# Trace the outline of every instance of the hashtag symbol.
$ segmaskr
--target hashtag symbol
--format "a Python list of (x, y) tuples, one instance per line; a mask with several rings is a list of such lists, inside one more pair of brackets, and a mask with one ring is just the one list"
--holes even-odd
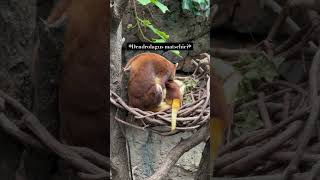
[(130, 43), (128, 47), (131, 49), (133, 49), (133, 45), (131, 44)]

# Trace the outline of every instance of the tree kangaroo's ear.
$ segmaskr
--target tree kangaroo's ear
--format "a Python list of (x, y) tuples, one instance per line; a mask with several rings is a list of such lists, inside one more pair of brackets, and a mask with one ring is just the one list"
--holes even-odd
[(47, 20), (48, 25), (51, 25), (56, 24), (63, 20), (66, 14), (66, 12), (69, 7), (72, 0), (59, 0), (55, 5), (55, 6), (52, 10)]
[(174, 69), (173, 67), (172, 76), (168, 79), (170, 80), (174, 80), (176, 75), (176, 71), (178, 66), (178, 63), (174, 64)]

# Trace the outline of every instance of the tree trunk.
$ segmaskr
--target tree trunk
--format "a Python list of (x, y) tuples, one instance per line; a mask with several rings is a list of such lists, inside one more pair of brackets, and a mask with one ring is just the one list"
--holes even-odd
[[(0, 89), (17, 99), (28, 108), (31, 108), (32, 101), (31, 96), (32, 91), (30, 77), (30, 68), (32, 60), (33, 35), (36, 24), (36, 0), (27, 0), (23, 1), (11, 0), (1, 0), (0, 5), (0, 82)], [(16, 171), (19, 166), (21, 158), (23, 158), (22, 154), (24, 147), (12, 137), (4, 133), (0, 130), (0, 177), (4, 180), (12, 180), (16, 179)]]
[[(126, 5), (127, 1), (116, 0), (111, 2), (115, 4), (111, 9), (111, 13), (112, 18), (110, 32), (110, 89), (120, 95), (122, 81), (121, 77), (122, 57), (122, 19), (121, 21), (123, 9)], [(119, 180), (129, 180), (129, 175), (127, 154), (126, 145), (126, 140), (121, 130), (120, 124), (115, 120), (115, 116), (120, 114), (119, 112), (117, 115), (117, 109), (113, 106), (111, 106), (110, 116), (111, 150), (111, 155), (112, 161), (119, 170), (119, 173), (112, 179)]]
[(210, 179), (209, 162), (210, 164), (210, 142), (208, 141), (207, 140), (206, 145), (203, 151), (202, 156), (197, 173), (196, 172), (195, 180), (206, 180)]
[[(50, 29), (48, 30), (40, 19), (46, 20), (54, 4), (53, 0), (46, 1), (42, 0), (37, 0), (36, 13), (37, 27), (34, 32), (35, 38), (34, 36), (35, 41), (33, 49), (33, 58), (30, 69), (31, 71), (31, 77), (33, 85), (33, 97), (32, 112), (37, 116), (40, 121), (49, 131), (49, 132), (58, 137), (58, 111), (57, 92), (58, 76), (62, 51), (63, 37), (63, 28)], [(24, 154), (24, 159), (25, 165), (24, 165), (28, 179), (51, 179), (53, 175), (52, 169), (54, 169), (56, 165), (56, 158), (53, 154), (46, 152), (40, 152), (32, 148), (27, 148)]]

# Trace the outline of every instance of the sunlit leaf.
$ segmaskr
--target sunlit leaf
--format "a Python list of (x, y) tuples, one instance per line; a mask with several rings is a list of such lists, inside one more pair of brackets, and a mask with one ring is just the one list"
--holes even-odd
[(134, 26), (132, 24), (128, 24), (127, 27), (129, 29), (130, 29)]
[(182, 9), (187, 10), (191, 10), (191, 5), (190, 0), (183, 0), (182, 3)]
[(151, 22), (149, 20), (145, 19), (143, 20), (141, 20), (143, 25), (146, 27), (150, 26), (151, 24)]
[(169, 11), (168, 7), (160, 2), (158, 1), (157, 0), (154, 4), (163, 12), (161, 13), (166, 13), (166, 11)]
[(209, 17), (210, 11), (210, 1), (208, 0), (183, 0), (182, 3), (182, 9), (185, 10), (192, 12), (195, 15), (200, 16), (204, 16)]
[(144, 6), (149, 4), (151, 3), (158, 7), (163, 13), (166, 13), (166, 11), (169, 11), (168, 7), (162, 3), (157, 0), (138, 0), (138, 1), (141, 5), (145, 5)]
[(152, 39), (152, 42), (155, 43), (165, 43), (167, 41), (164, 39)]
[(183, 57), (180, 55), (180, 51), (176, 50), (173, 50), (169, 51), (176, 55), (180, 57)]
[(147, 5), (147, 4), (151, 3), (151, 0), (138, 0), (139, 3), (143, 5)]
[(150, 22), (149, 20), (149, 24), (145, 25), (149, 28), (156, 34), (160, 37), (165, 40), (168, 40), (169, 39), (169, 35), (162, 31), (161, 31), (153, 26)]

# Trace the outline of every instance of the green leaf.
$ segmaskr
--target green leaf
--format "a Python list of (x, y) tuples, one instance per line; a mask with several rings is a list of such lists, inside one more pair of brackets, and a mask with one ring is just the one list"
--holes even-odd
[(166, 11), (169, 11), (168, 7), (157, 0), (138, 0), (139, 3), (145, 6), (146, 5), (148, 5), (150, 3), (154, 4), (156, 6), (164, 13), (166, 13)]
[(164, 39), (152, 39), (152, 42), (155, 43), (165, 43), (167, 41)]
[(183, 0), (182, 3), (182, 9), (185, 10), (191, 10), (191, 5), (190, 0)]
[(280, 56), (273, 58), (272, 61), (276, 68), (278, 69), (280, 66), (285, 60), (286, 59)]
[(151, 2), (154, 4), (163, 12), (161, 13), (166, 13), (166, 11), (170, 11), (169, 10), (167, 6), (158, 1), (154, 2), (156, 3)]
[(210, 13), (210, 9), (209, 9), (205, 12), (205, 16), (208, 17), (209, 17)]
[(192, 101), (192, 99), (190, 93), (191, 92), (196, 88), (199, 81), (195, 79), (191, 78), (187, 78), (183, 80), (183, 84), (185, 85), (185, 90), (183, 99), (184, 99), (183, 101), (187, 103), (191, 103)]
[(160, 37), (160, 39), (153, 39), (152, 42), (165, 42), (169, 39), (169, 35), (166, 33), (162, 31), (161, 31), (153, 26), (151, 22), (147, 19), (141, 20), (143, 19), (137, 18), (137, 20), (139, 20), (143, 26), (149, 28), (152, 32)]
[(252, 108), (247, 108), (235, 114), (235, 119), (237, 120), (235, 123), (235, 129), (237, 133), (237, 135), (242, 135), (240, 134), (246, 133), (251, 131), (256, 130), (262, 127), (263, 125), (262, 121), (260, 118), (257, 108), (254, 108), (250, 107)]
[(208, 0), (183, 0), (182, 3), (182, 9), (184, 10), (191, 11), (194, 15), (199, 16), (204, 16), (209, 17), (210, 11), (210, 1)]
[(180, 55), (180, 51), (176, 50), (170, 50), (172, 53), (180, 57), (183, 57)]
[[(266, 82), (264, 81), (270, 82), (272, 81), (279, 76), (276, 66), (278, 66), (275, 62), (271, 61), (266, 57), (262, 54), (255, 56), (244, 56), (240, 57), (238, 62), (234, 64), (234, 67), (239, 70), (242, 74), (244, 78), (241, 82), (237, 99), (240, 102), (238, 103), (242, 102), (247, 101), (253, 98), (256, 94), (256, 89), (259, 82)], [(277, 59), (277, 63), (281, 64), (282, 59)]]
[(132, 24), (128, 24), (127, 27), (129, 29), (130, 29), (134, 26)]
[(185, 96), (183, 100), (184, 103), (187, 104), (192, 103), (192, 99), (191, 96)]
[(246, 72), (244, 76), (249, 80), (259, 80), (260, 79), (260, 75), (258, 71), (256, 70), (258, 69), (250, 69), (247, 73)]
[(164, 32), (159, 30), (160, 29), (155, 28), (151, 23), (146, 26), (149, 28), (156, 34), (160, 37), (165, 40), (168, 40), (169, 39), (169, 35)]
[(138, 0), (139, 3), (145, 6), (146, 5), (152, 2), (150, 1), (152, 0)]
[(141, 20), (141, 21), (143, 25), (143, 26), (148, 27), (152, 24), (151, 23), (149, 20), (145, 19), (143, 20)]
[(183, 94), (188, 94), (195, 88), (196, 88), (199, 81), (197, 79), (187, 78), (188, 79), (184, 79), (183, 82), (185, 86), (185, 93)]

